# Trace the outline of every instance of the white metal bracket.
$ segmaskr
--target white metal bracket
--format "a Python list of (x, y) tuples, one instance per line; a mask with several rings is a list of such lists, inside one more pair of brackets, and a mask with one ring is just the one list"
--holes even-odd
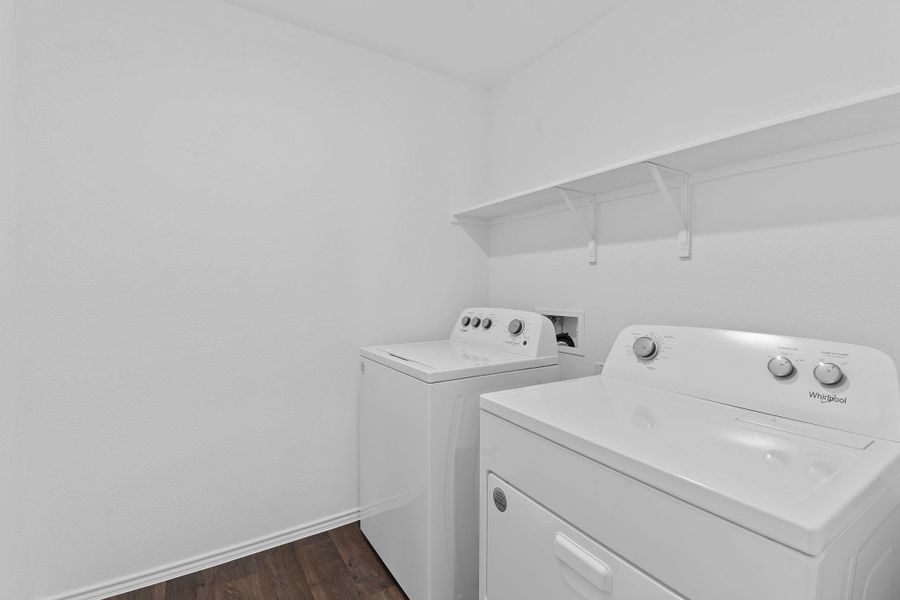
[(557, 186), (557, 189), (573, 217), (584, 230), (588, 239), (587, 244), (587, 256), (589, 264), (596, 264), (597, 260), (596, 227), (595, 207), (596, 201), (592, 195), (588, 208), (588, 218), (587, 223), (579, 217), (577, 210), (569, 194), (569, 190)]
[[(679, 229), (678, 239), (679, 243), (679, 258), (688, 260), (691, 256), (691, 216), (692, 200), (690, 175), (682, 171), (650, 162), (645, 162), (664, 200), (667, 207), (671, 209), (671, 213), (677, 222)], [(660, 168), (672, 173), (678, 179), (679, 198), (673, 198), (668, 185), (660, 172)]]

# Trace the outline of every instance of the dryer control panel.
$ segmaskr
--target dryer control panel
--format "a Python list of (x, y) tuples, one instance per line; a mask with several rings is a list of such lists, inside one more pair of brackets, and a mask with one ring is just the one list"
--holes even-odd
[(634, 325), (620, 333), (606, 361), (603, 376), (624, 380), (773, 415), (866, 435), (900, 441), (900, 391), (894, 361), (883, 352), (869, 347), (804, 338), (724, 330), (656, 325)]
[(556, 334), (551, 322), (545, 316), (532, 312), (499, 308), (468, 308), (461, 313), (450, 335), (451, 341), (490, 347), (526, 357), (536, 357), (557, 356)]

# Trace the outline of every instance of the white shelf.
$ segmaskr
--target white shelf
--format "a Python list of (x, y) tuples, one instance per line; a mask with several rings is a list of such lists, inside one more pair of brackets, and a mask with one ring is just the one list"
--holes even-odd
[[(645, 163), (649, 162), (689, 174), (876, 132), (900, 127), (900, 86), (838, 104), (822, 107), (774, 121), (763, 123), (714, 138), (697, 141), (664, 151), (628, 159), (584, 174), (471, 207), (453, 215), (457, 223), (490, 225), (496, 218), (564, 204), (558, 189), (568, 190), (571, 201), (589, 199), (601, 194), (655, 182), (651, 171)], [(689, 210), (689, 191), (685, 206)], [(690, 215), (682, 213), (687, 222)]]

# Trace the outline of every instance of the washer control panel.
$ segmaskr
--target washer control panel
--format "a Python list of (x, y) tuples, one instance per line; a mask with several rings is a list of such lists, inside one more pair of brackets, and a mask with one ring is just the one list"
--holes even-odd
[(606, 361), (602, 376), (620, 379), (769, 414), (867, 435), (900, 441), (900, 392), (895, 364), (885, 353), (872, 348), (837, 342), (755, 333), (684, 327), (639, 325), (627, 328), (619, 335)]
[(554, 330), (551, 321), (542, 315), (532, 312), (498, 308), (470, 308), (462, 312), (451, 334), (451, 340), (471, 344), (476, 344), (493, 347), (499, 350), (530, 357), (556, 356), (558, 354)]

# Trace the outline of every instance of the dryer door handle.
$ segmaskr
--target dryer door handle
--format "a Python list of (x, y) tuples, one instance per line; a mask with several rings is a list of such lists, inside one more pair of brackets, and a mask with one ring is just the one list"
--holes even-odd
[(612, 592), (612, 572), (606, 564), (561, 533), (557, 533), (555, 538), (553, 551), (555, 556), (598, 589), (604, 592)]

